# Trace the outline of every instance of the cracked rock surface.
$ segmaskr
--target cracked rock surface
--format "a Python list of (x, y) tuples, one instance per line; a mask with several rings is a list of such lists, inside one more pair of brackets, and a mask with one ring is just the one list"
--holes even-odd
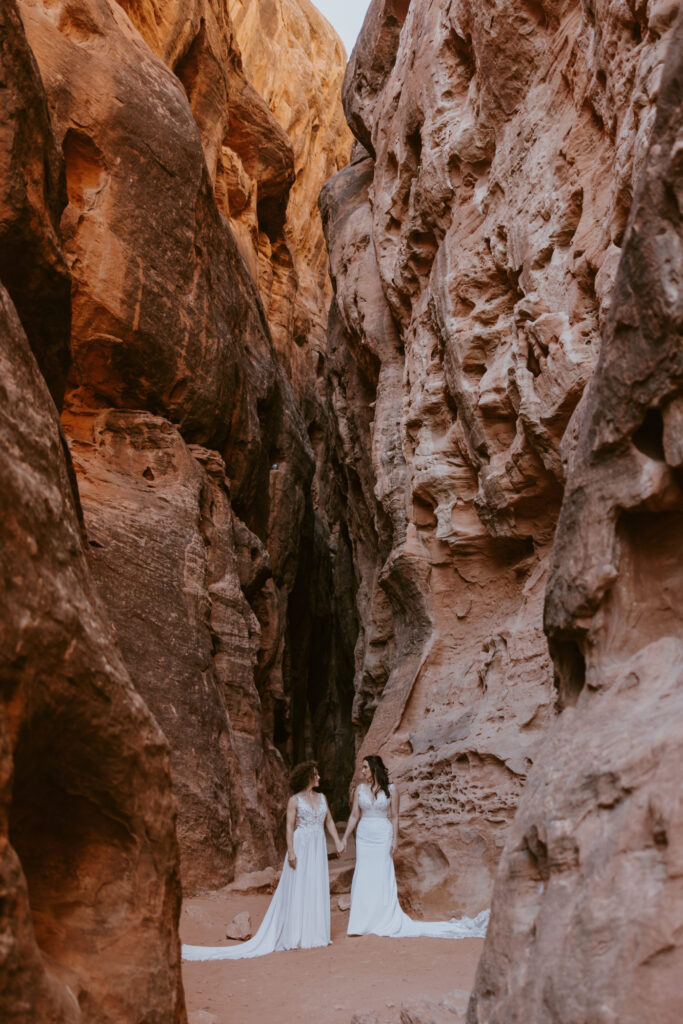
[[(361, 753), (380, 752), (404, 791), (403, 837), (398, 866), (402, 890), (418, 909), (474, 913), (489, 905), (495, 872), (528, 775), (558, 711), (553, 673), (561, 672), (568, 593), (584, 615), (586, 582), (569, 583), (600, 547), (601, 566), (590, 585), (598, 596), (609, 588), (615, 571), (609, 541), (616, 499), (606, 504), (592, 474), (566, 489), (566, 462), (577, 443), (575, 411), (597, 364), (602, 336), (623, 296), (614, 286), (633, 196), (644, 171), (677, 4), (508, 2), (373, 0), (347, 70), (343, 93), (347, 119), (357, 139), (351, 164), (326, 184), (321, 200), (335, 290), (329, 337), (338, 442), (350, 489), (360, 628), (356, 652), (354, 722)], [(620, 358), (624, 396), (642, 371), (626, 346)], [(544, 631), (544, 602), (551, 572), (546, 615), (555, 667)], [(675, 423), (677, 406), (667, 397), (668, 422)], [(632, 622), (627, 632), (636, 648), (642, 639)], [(675, 244), (662, 259), (675, 268)], [(619, 531), (639, 532), (631, 518)], [(562, 524), (573, 516), (575, 536)], [(561, 507), (560, 534), (551, 555)]]

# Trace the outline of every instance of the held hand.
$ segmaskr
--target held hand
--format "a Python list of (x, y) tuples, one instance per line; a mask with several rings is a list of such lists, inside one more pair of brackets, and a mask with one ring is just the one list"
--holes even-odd
[(344, 851), (345, 847), (345, 843), (343, 841), (337, 841), (336, 846), (337, 857), (341, 857)]
[(288, 855), (288, 862), (290, 867), (295, 871), (297, 864), (297, 860), (296, 855), (291, 851)]

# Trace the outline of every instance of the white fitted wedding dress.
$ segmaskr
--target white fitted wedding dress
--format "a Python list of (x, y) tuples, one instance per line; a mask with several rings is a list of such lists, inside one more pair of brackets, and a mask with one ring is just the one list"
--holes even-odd
[(356, 865), (352, 882), (350, 916), (347, 931), (349, 935), (373, 934), (392, 937), (416, 937), (421, 936), (447, 938), (484, 937), (490, 911), (484, 910), (474, 918), (465, 917), (448, 921), (430, 922), (413, 920), (404, 913), (399, 904), (393, 860), (390, 851), (393, 835), (393, 827), (389, 818), (390, 799), (381, 789), (374, 797), (369, 786), (363, 783), (359, 786), (358, 799), (361, 815), (356, 834)]
[(266, 914), (256, 934), (249, 941), (233, 946), (207, 947), (183, 945), (182, 958), (187, 961), (228, 960), (257, 957), (276, 951), (323, 946), (330, 944), (330, 904), (328, 863), (324, 827), (327, 805), (324, 795), (320, 794), (316, 809), (301, 795), (297, 793), (297, 817), (292, 841), (298, 865), (292, 870), (285, 856), (281, 877)]

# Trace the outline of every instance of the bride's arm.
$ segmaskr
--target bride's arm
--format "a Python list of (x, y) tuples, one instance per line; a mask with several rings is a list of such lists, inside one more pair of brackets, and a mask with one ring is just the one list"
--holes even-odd
[(328, 806), (325, 821), (325, 826), (335, 845), (338, 857), (343, 851), (343, 846), (339, 838), (335, 824)]
[(392, 858), (395, 854), (398, 847), (399, 819), (400, 793), (398, 786), (394, 784), (391, 790), (391, 803), (390, 808), (393, 831), (393, 837), (390, 851)]
[(293, 835), (296, 821), (297, 809), (297, 803), (296, 796), (291, 796), (288, 802), (287, 808), (286, 831), (288, 858), (289, 865), (292, 869), (296, 869), (297, 861), (293, 845)]
[(345, 848), (348, 838), (353, 832), (358, 822), (360, 815), (360, 810), (358, 800), (358, 789), (357, 787), (354, 796), (351, 814), (348, 821), (342, 841), (342, 848)]

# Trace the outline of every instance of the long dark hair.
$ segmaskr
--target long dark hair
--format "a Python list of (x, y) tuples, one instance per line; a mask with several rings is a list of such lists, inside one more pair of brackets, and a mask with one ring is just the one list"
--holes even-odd
[(318, 767), (318, 762), (311, 760), (298, 763), (289, 774), (289, 784), (293, 793), (299, 792), (305, 788), (311, 780), (314, 772)]
[(379, 755), (367, 755), (364, 759), (369, 766), (374, 785), (383, 790), (387, 797), (390, 798), (389, 782), (389, 778), (387, 769)]

